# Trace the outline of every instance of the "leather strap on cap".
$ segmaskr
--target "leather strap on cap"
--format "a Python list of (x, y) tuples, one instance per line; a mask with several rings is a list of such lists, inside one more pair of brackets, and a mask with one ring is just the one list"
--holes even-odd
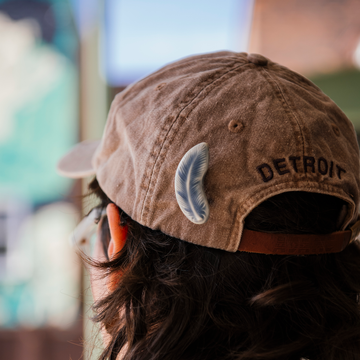
[(349, 230), (336, 232), (329, 234), (286, 234), (266, 233), (244, 229), (240, 244), (238, 251), (242, 251), (254, 253), (286, 255), (300, 255), (321, 254), (341, 252), (349, 243), (359, 238), (360, 230), (360, 219)]

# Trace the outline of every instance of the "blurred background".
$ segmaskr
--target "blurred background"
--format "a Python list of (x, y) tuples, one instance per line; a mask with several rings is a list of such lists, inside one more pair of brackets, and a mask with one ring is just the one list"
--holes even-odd
[(89, 321), (91, 298), (87, 273), (69, 245), (68, 237), (84, 212), (81, 196), (89, 179), (82, 182), (65, 179), (57, 175), (55, 169), (58, 159), (80, 140), (100, 138), (112, 98), (125, 87), (169, 62), (189, 55), (220, 50), (244, 51), (260, 53), (310, 78), (341, 107), (360, 134), (360, 2), (356, 0), (178, 0), (0, 0), (0, 358), (17, 360), (68, 359), (95, 359), (102, 347), (96, 330)]

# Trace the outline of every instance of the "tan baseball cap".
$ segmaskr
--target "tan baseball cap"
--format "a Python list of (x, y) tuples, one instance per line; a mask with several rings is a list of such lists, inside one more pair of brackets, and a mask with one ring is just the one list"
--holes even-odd
[[(347, 244), (358, 236), (358, 224), (350, 230), (344, 231), (357, 220), (359, 203), (359, 149), (353, 125), (332, 100), (306, 78), (257, 54), (219, 52), (189, 57), (170, 64), (127, 88), (116, 96), (112, 103), (102, 141), (81, 143), (59, 161), (58, 170), (62, 175), (77, 178), (94, 174), (106, 195), (133, 219), (143, 225), (183, 240), (204, 246), (231, 251), (243, 251), (283, 254), (305, 254), (341, 251)], [(347, 204), (347, 213), (339, 232), (328, 235), (319, 235), (312, 238), (307, 235), (287, 236), (244, 231), (244, 219), (259, 204), (272, 196), (289, 191), (302, 191), (326, 194), (343, 199)], [(285, 244), (288, 240), (293, 242), (291, 246)]]

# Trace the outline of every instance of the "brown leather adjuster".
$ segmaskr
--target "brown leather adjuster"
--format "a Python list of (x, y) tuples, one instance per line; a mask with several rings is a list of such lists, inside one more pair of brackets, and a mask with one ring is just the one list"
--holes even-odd
[(360, 219), (349, 230), (336, 232), (329, 234), (286, 234), (266, 233), (244, 229), (238, 251), (242, 251), (254, 253), (286, 255), (301, 255), (320, 254), (341, 252), (346, 246), (360, 237)]

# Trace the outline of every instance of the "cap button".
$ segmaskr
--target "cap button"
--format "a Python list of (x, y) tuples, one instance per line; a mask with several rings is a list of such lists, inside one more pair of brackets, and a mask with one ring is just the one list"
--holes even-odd
[(247, 59), (250, 63), (252, 63), (256, 65), (262, 66), (266, 66), (268, 63), (268, 59), (265, 57), (259, 54), (248, 54)]

